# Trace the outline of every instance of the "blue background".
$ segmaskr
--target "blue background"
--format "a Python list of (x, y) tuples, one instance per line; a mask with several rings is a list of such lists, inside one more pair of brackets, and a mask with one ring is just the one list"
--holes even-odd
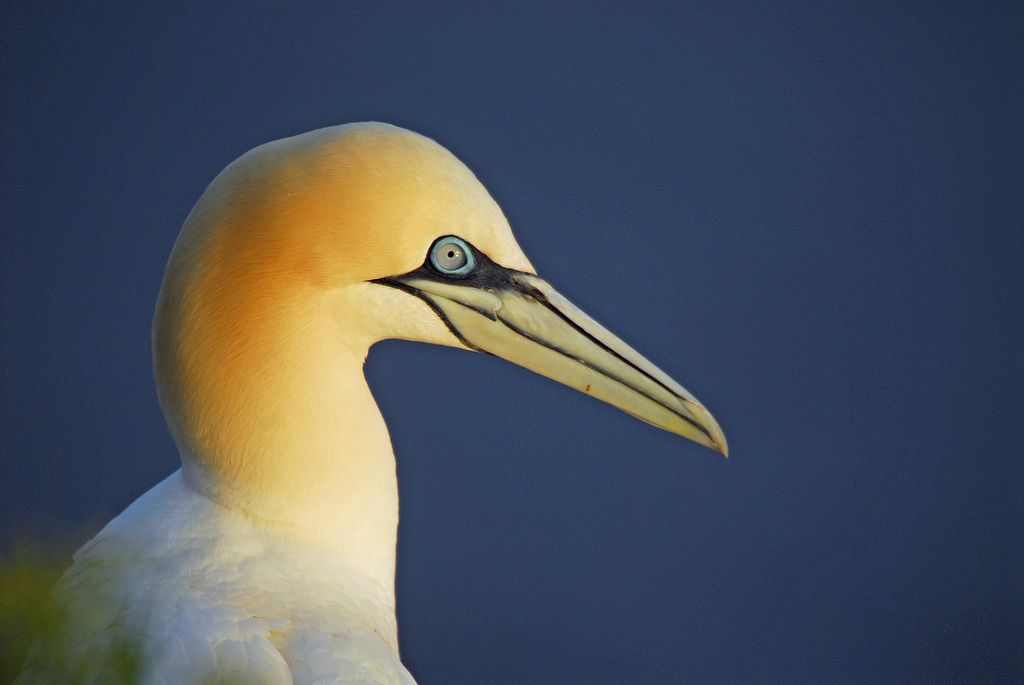
[(221, 3), (142, 5), (5, 3), (2, 11), (0, 350), (0, 532), (10, 540), (32, 522), (103, 522), (176, 468), (179, 461), (154, 395), (149, 337), (153, 305), (177, 230), (208, 182), (236, 156), (265, 141), (358, 119), (387, 121), (434, 137), (473, 169), (505, 210), (521, 244), (542, 277), (688, 387), (717, 416), (731, 444), (729, 460), (496, 358), (394, 340), (373, 348), (366, 369), (396, 447), (402, 501), (397, 589), (403, 660), (422, 683), (1024, 683), (1024, 468), (1020, 412), (1024, 395), (1024, 7), (1019, 3), (673, 3), (465, 6), (348, 2), (228, 10)]

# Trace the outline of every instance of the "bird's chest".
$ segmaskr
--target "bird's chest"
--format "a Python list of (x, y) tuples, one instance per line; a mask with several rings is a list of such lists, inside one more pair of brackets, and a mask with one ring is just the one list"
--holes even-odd
[(65, 578), (65, 589), (83, 625), (78, 653), (97, 654), (96, 645), (103, 644), (110, 655), (126, 651), (137, 656), (142, 670), (142, 682), (155, 685), (180, 685), (216, 681), (298, 685), (329, 682), (349, 682), (415, 685), (394, 649), (394, 612), (359, 585), (282, 549), (205, 539), (184, 540), (165, 553), (140, 555), (119, 545), (103, 545), (80, 559)]

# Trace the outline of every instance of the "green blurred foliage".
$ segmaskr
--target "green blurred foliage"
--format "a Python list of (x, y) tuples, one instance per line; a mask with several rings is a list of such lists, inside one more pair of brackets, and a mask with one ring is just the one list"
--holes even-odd
[(0, 683), (11, 683), (22, 670), (30, 647), (38, 640), (56, 635), (63, 620), (52, 595), (52, 589), (70, 560), (59, 555), (25, 547), (19, 547), (0, 562)]
[[(53, 588), (71, 562), (71, 551), (77, 547), (83, 535), (65, 535), (55, 542), (50, 535), (48, 542), (18, 543), (0, 557), (0, 685), (17, 681), (18, 685), (54, 684), (69, 685), (129, 685), (138, 681), (140, 661), (137, 646), (133, 644), (120, 644), (86, 658), (66, 648), (61, 636), (78, 634), (84, 618), (79, 613), (73, 614), (54, 597)], [(90, 601), (77, 604), (76, 612), (89, 611)]]

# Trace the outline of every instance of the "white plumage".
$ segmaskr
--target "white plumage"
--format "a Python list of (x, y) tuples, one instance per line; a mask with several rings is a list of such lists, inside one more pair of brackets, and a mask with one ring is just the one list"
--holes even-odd
[(398, 658), (394, 612), (390, 605), (391, 588), (368, 578), (355, 578), (346, 564), (288, 534), (227, 509), (187, 486), (179, 470), (144, 495), (113, 521), (76, 555), (76, 561), (62, 582), (62, 590), (81, 604), (70, 627), (75, 634), (61, 647), (66, 651), (47, 656), (63, 660), (62, 668), (117, 663), (120, 649), (140, 649), (142, 658), (142, 682), (160, 684), (223, 682), (275, 684), (333, 682), (410, 684), (414, 682)]

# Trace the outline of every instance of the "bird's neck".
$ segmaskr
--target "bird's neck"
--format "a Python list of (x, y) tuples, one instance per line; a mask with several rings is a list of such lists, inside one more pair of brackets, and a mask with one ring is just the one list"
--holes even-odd
[[(342, 563), (393, 611), (398, 497), (394, 458), (387, 429), (366, 383), (361, 367), (370, 343), (346, 330), (352, 322), (335, 299), (304, 294), (293, 301), (277, 300), (272, 310), (251, 312), (232, 335), (191, 335), (195, 344), (205, 348), (192, 351), (191, 378), (205, 383), (204, 405), (192, 410), (190, 442), (197, 454), (183, 448), (183, 472), (190, 485), (224, 505), (276, 529), (289, 531), (322, 549), (331, 564)], [(232, 321), (222, 321), (212, 328), (232, 325)]]

